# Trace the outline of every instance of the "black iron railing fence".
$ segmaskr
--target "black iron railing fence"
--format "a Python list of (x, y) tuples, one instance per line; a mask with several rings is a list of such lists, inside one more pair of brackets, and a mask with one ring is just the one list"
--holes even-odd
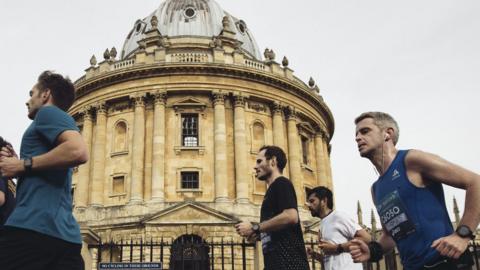
[[(226, 241), (214, 241), (208, 242), (192, 236), (190, 237), (182, 238), (172, 242), (160, 240), (158, 241), (134, 241), (134, 240), (115, 242), (102, 243), (94, 245), (88, 245), (94, 254), (93, 268), (95, 269), (100, 262), (161, 262), (164, 268), (162, 269), (179, 270), (236, 270), (256, 270), (256, 255), (255, 244), (249, 243), (244, 241), (240, 242)], [(383, 259), (377, 263), (364, 263), (363, 268), (366, 270), (398, 270), (403, 269), (397, 252), (393, 252), (385, 255)], [(480, 250), (477, 244), (472, 243), (469, 248), (472, 252), (475, 264), (472, 269), (480, 270)], [(312, 270), (319, 270), (323, 269), (321, 262), (310, 259), (310, 265)], [(308, 247), (314, 248), (318, 245), (316, 241), (310, 240), (305, 243)]]

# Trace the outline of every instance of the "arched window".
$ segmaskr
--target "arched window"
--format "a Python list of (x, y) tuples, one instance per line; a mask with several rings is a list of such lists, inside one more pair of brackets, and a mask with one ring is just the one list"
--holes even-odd
[(257, 152), (261, 147), (265, 145), (265, 131), (264, 126), (260, 121), (259, 123), (258, 121), (254, 123), (252, 129), (252, 150), (253, 152)]
[(127, 151), (127, 126), (125, 122), (124, 121), (120, 121), (115, 125), (114, 138), (113, 152), (122, 152)]

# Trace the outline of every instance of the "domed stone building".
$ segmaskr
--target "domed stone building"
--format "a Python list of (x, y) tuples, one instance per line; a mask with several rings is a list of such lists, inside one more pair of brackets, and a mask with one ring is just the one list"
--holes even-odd
[[(240, 220), (258, 221), (261, 203), (266, 189), (265, 183), (255, 180), (253, 168), (257, 151), (262, 145), (273, 144), (280, 146), (287, 152), (288, 162), (285, 174), (290, 178), (296, 189), (302, 220), (310, 220), (310, 215), (304, 206), (306, 189), (319, 185), (332, 186), (329, 153), (329, 142), (335, 129), (333, 117), (313, 80), (306, 84), (293, 75), (286, 58), (279, 65), (273, 50), (264, 50), (263, 59), (253, 36), (245, 22), (226, 12), (214, 0), (165, 0), (158, 9), (144, 19), (136, 21), (128, 34), (119, 54), (115, 48), (105, 51), (101, 63), (93, 56), (85, 75), (76, 81), (76, 100), (70, 111), (76, 120), (90, 149), (90, 161), (74, 172), (74, 191), (75, 214), (81, 226), (86, 243), (132, 240), (163, 240), (172, 243), (188, 235), (207, 242), (224, 241), (242, 241), (235, 233), (233, 225)], [(95, 258), (95, 249), (88, 252)]]

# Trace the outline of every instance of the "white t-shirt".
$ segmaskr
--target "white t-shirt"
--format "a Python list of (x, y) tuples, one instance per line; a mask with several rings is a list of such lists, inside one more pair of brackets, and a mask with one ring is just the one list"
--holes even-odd
[[(357, 231), (362, 229), (359, 225), (344, 213), (334, 210), (320, 222), (320, 236), (322, 240), (336, 245), (345, 243), (354, 238)], [(326, 255), (324, 258), (324, 262), (325, 270), (362, 270), (363, 268), (362, 263), (354, 263), (349, 252), (345, 252), (337, 255)]]

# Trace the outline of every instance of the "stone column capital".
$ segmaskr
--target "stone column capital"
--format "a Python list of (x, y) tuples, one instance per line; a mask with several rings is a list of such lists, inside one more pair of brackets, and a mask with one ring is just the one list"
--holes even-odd
[(298, 113), (295, 107), (291, 106), (289, 106), (286, 108), (287, 118), (289, 120), (297, 120), (297, 117)]
[(167, 97), (167, 96), (166, 92), (162, 92), (158, 91), (159, 92), (155, 92), (151, 95), (153, 96), (154, 104), (160, 104), (165, 105)]
[(83, 118), (84, 121), (89, 120), (91, 121), (92, 119), (92, 106), (84, 106), (84, 107), (80, 109), (79, 113)]
[(244, 107), (246, 102), (246, 97), (241, 95), (234, 95), (234, 107)]
[(96, 103), (93, 107), (93, 108), (97, 113), (98, 114), (106, 114), (108, 109), (107, 104), (104, 102), (98, 102), (100, 103)]
[(324, 130), (319, 127), (317, 127), (315, 128), (316, 134), (315, 132), (315, 137), (318, 137), (322, 139), (326, 139), (327, 138), (326, 133)]
[(131, 95), (130, 98), (134, 104), (135, 107), (143, 107), (145, 106), (146, 96), (145, 94), (138, 94), (136, 95)]
[(280, 114), (282, 113), (283, 109), (284, 108), (280, 102), (274, 101), (271, 105), (271, 109), (274, 115), (276, 114)]
[(214, 106), (219, 105), (224, 105), (227, 94), (221, 91), (216, 91), (212, 93), (213, 100)]

